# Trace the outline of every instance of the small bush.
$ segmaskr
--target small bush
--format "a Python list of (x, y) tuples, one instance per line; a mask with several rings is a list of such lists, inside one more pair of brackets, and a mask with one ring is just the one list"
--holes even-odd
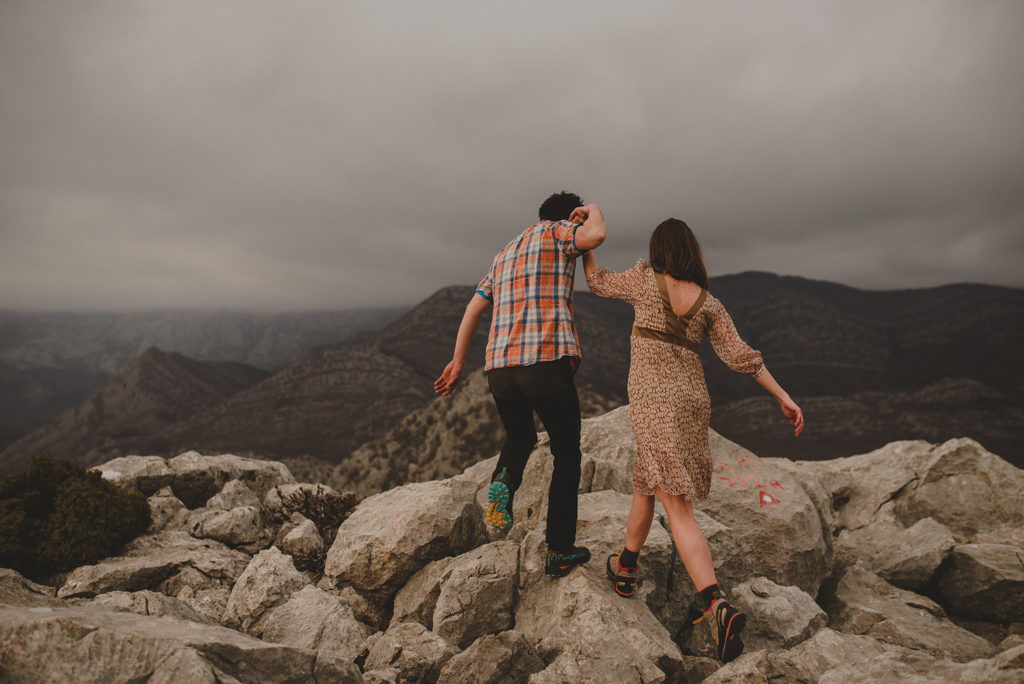
[(37, 581), (81, 565), (93, 563), (116, 552), (123, 545), (147, 529), (151, 522), (149, 505), (141, 493), (124, 490), (104, 480), (98, 472), (88, 470), (79, 464), (45, 455), (33, 457), (28, 468), (10, 475), (0, 483), (0, 566), (12, 568)]

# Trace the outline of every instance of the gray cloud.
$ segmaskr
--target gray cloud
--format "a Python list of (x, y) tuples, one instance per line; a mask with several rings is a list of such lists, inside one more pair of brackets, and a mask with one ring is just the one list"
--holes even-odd
[(447, 284), (475, 282), (504, 243), (533, 220), (538, 203), (553, 190), (572, 189), (604, 206), (612, 231), (599, 260), (621, 269), (643, 254), (650, 229), (668, 215), (686, 219), (701, 236), (712, 273), (768, 270), (880, 289), (975, 281), (1024, 286), (1024, 243), (1024, 80), (1020, 79), (1024, 7), (1017, 2), (769, 3), (520, 4), (509, 8), (490, 3), (176, 2), (24, 2), (0, 6), (0, 307), (62, 309), (213, 307), (279, 309), (410, 303)]

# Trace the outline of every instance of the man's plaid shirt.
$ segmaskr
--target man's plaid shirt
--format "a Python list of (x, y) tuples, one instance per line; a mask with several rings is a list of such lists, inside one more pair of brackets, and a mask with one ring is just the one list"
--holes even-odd
[(571, 356), (575, 367), (581, 358), (577, 332), (573, 318), (573, 290), (576, 257), (583, 253), (575, 245), (575, 231), (579, 225), (566, 221), (541, 221), (525, 230), (496, 256), (489, 271), (480, 282), (476, 292), (494, 304), (486, 354), (485, 369), (513, 366), (524, 366)]

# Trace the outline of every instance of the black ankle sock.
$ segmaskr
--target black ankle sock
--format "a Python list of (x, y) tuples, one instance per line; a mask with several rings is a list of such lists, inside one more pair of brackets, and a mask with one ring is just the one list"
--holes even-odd
[(700, 591), (699, 594), (703, 609), (706, 610), (710, 608), (712, 601), (723, 596), (718, 584), (716, 583)]
[(637, 567), (639, 551), (631, 551), (625, 547), (618, 561), (623, 568), (634, 569)]

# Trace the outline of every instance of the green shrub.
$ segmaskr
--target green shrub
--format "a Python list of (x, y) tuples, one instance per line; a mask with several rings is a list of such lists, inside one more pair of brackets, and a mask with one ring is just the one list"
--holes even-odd
[(95, 562), (114, 553), (123, 545), (147, 529), (151, 521), (148, 503), (140, 493), (124, 490), (104, 480), (98, 472), (88, 470), (79, 464), (45, 455), (33, 457), (28, 468), (10, 475), (0, 483), (0, 566), (12, 568), (33, 579), (44, 580), (53, 574)]

